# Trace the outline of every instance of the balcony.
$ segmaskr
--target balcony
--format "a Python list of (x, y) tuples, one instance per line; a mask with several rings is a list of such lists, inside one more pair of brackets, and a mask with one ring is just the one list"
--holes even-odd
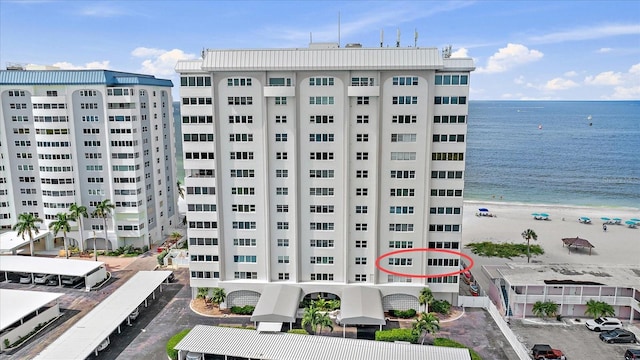
[(379, 96), (379, 86), (348, 86), (348, 96), (350, 97), (365, 96), (371, 96), (375, 97)]
[(263, 91), (264, 97), (295, 97), (295, 86), (264, 86)]

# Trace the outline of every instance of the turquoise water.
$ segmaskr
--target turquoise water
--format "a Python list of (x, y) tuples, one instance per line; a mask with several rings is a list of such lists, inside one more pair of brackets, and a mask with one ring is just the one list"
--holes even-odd
[(469, 105), (469, 112), (465, 188), (465, 198), (472, 200), (491, 200), (511, 202), (597, 206), (640, 207), (640, 101), (608, 102), (545, 101), (472, 101)]

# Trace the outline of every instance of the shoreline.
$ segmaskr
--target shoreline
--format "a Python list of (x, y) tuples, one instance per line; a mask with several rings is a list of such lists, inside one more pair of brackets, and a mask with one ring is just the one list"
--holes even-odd
[(510, 201), (501, 201), (494, 199), (489, 200), (475, 199), (464, 199), (464, 205), (470, 205), (474, 204), (481, 205), (511, 206), (532, 207), (538, 207), (568, 209), (608, 209), (624, 211), (638, 212), (640, 217), (640, 208), (628, 206), (604, 205), (584, 205), (566, 204), (544, 203), (534, 203)]

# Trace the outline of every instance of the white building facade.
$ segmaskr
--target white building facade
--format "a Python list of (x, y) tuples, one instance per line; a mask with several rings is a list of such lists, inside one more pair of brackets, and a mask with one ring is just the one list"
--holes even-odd
[[(173, 85), (170, 80), (157, 79), (153, 76), (102, 70), (0, 70), (0, 157), (0, 227), (6, 229), (15, 224), (20, 213), (33, 213), (44, 220), (43, 229), (61, 212), (67, 212), (72, 203), (86, 206), (89, 214), (95, 210), (95, 205), (108, 198), (116, 207), (107, 221), (109, 245), (112, 249), (128, 245), (139, 247), (161, 242), (163, 237), (178, 220), (177, 205), (175, 150), (171, 89)], [(84, 218), (83, 245), (77, 226), (68, 235), (71, 244), (83, 248), (97, 236), (99, 248), (105, 248), (103, 218)], [(40, 249), (52, 247), (42, 244)]]
[[(339, 295), (346, 285), (372, 285), (382, 290), (386, 309), (394, 302), (415, 302), (418, 291), (428, 285), (437, 297), (453, 301), (458, 291), (458, 276), (420, 277), (455, 272), (461, 267), (459, 254), (410, 250), (424, 248), (460, 251), (469, 85), (469, 73), (474, 69), (472, 59), (443, 58), (436, 48), (369, 48), (314, 44), (308, 49), (241, 50), (207, 50), (200, 60), (180, 61), (175, 68), (181, 76), (180, 90), (191, 279), (191, 287), (224, 287), (230, 304), (252, 304), (265, 283), (282, 282), (301, 286), (305, 293), (322, 292)], [(393, 275), (376, 268), (377, 259), (381, 268), (414, 277)], [(385, 256), (400, 249), (408, 252)]]

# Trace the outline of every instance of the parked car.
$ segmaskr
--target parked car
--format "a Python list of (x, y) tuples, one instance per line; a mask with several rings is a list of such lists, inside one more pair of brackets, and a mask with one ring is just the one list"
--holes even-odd
[(51, 274), (36, 274), (34, 277), (34, 283), (37, 284), (47, 284), (47, 282), (55, 277), (55, 275)]
[(532, 349), (532, 354), (534, 359), (538, 360), (551, 359), (566, 359), (562, 351), (557, 349), (553, 349), (550, 345), (546, 344), (535, 344)]
[(617, 329), (621, 329), (623, 327), (622, 323), (619, 319), (615, 318), (607, 317), (601, 317), (594, 320), (590, 320), (586, 321), (585, 326), (590, 330), (598, 332), (603, 331), (608, 331)]
[(136, 308), (131, 314), (130, 312), (129, 319), (132, 321), (136, 320), (139, 315), (139, 308)]
[(19, 283), (22, 284), (30, 284), (32, 280), (31, 275), (29, 274), (20, 274)]
[(622, 329), (613, 330), (601, 333), (599, 336), (600, 339), (608, 343), (634, 343), (637, 341), (635, 336), (632, 332)]
[(640, 359), (640, 348), (638, 349), (628, 349), (625, 353), (625, 360), (633, 360)]
[(59, 282), (59, 278), (58, 276), (54, 276), (48, 280), (46, 284), (48, 286), (56, 286), (60, 285)]
[(190, 352), (188, 352), (186, 356), (185, 360), (203, 360), (204, 358), (204, 354), (200, 353)]
[(70, 286), (74, 286), (82, 282), (83, 281), (83, 277), (79, 276), (62, 276), (62, 280), (61, 281), (63, 285)]
[(98, 352), (101, 351), (105, 350), (109, 345), (110, 344), (110, 340), (108, 336), (107, 338), (102, 341), (104, 342), (102, 342), (98, 345), (97, 350)]
[(171, 272), (167, 279), (168, 282), (174, 282), (175, 280), (175, 276), (173, 272)]

